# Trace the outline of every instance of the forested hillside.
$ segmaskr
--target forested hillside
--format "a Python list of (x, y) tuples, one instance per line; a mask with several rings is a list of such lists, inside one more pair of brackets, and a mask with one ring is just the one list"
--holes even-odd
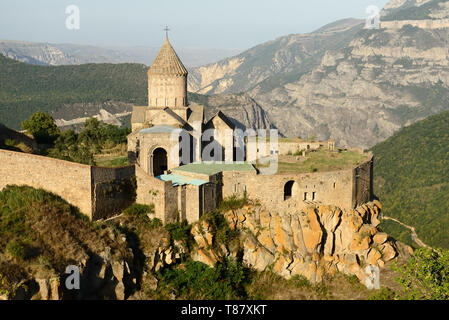
[[(108, 109), (110, 113), (128, 111), (129, 104), (142, 105), (147, 105), (147, 83), (146, 66), (138, 64), (89, 64), (69, 66), (44, 66), (30, 65), (7, 58), (0, 54), (0, 122), (13, 129), (20, 129), (21, 122), (29, 117), (37, 111), (49, 113), (58, 118), (69, 120), (76, 118), (96, 115), (100, 109)], [(206, 106), (205, 115), (210, 117), (219, 108), (233, 119), (236, 125), (254, 128), (270, 128), (270, 123), (261, 107), (252, 99), (244, 95), (216, 95), (207, 97), (202, 95), (189, 93), (189, 102), (198, 102)]]
[(0, 54), (0, 122), (12, 128), (20, 128), (20, 124), (23, 120), (28, 118), (36, 111), (50, 112), (65, 103), (121, 101), (139, 104), (146, 103), (146, 66), (138, 64), (89, 64), (73, 66), (63, 66), (53, 67), (30, 65), (6, 58)]
[[(444, 112), (421, 121), (403, 129), (387, 140), (377, 145), (372, 149), (375, 155), (375, 192), (380, 199), (384, 206), (384, 214), (398, 219), (408, 225), (415, 227), (419, 237), (430, 246), (449, 248), (449, 125), (449, 112)], [(397, 225), (389, 223), (385, 228), (387, 232), (400, 239), (405, 237), (404, 230)]]

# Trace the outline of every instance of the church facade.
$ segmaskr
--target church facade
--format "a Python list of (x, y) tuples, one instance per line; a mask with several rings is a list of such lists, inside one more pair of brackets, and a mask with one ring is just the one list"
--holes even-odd
[[(204, 117), (204, 106), (189, 103), (187, 93), (187, 81), (188, 73), (169, 41), (167, 37), (154, 62), (148, 70), (148, 106), (134, 106), (132, 113), (132, 132), (128, 138), (128, 151), (130, 163), (138, 164), (148, 175), (157, 176), (163, 175), (166, 171), (189, 163), (205, 161), (234, 161), (234, 142), (233, 135), (234, 125), (221, 111), (206, 121)], [(209, 135), (203, 135), (206, 130)]]

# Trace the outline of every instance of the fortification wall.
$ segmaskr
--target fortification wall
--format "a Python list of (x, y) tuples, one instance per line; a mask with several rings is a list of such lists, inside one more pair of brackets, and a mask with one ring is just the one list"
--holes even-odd
[(162, 195), (165, 195), (165, 185), (170, 184), (171, 186), (171, 182), (165, 182), (155, 178), (147, 174), (143, 169), (136, 165), (136, 179), (137, 183), (136, 198), (136, 202), (139, 203), (149, 205), (154, 204), (155, 214), (156, 212), (156, 217), (164, 221), (165, 215), (165, 197)]
[(371, 157), (369, 160), (352, 169), (328, 172), (320, 172), (300, 174), (262, 175), (258, 175), (242, 172), (223, 172), (223, 197), (228, 197), (234, 195), (242, 196), (245, 192), (250, 199), (256, 200), (269, 209), (274, 210), (278, 210), (287, 207), (295, 207), (302, 208), (312, 203), (337, 206), (343, 209), (351, 209), (360, 204), (369, 202), (372, 198), (373, 190), (372, 186), (373, 162)]
[(0, 190), (7, 185), (25, 185), (46, 190), (60, 196), (71, 204), (79, 208), (81, 212), (93, 220), (109, 217), (120, 212), (135, 201), (135, 177), (134, 166), (118, 168), (103, 168), (80, 164), (47, 157), (18, 152), (9, 151), (0, 149)]
[[(168, 184), (165, 184), (165, 191), (163, 195), (163, 196), (165, 200), (165, 205), (164, 216), (162, 221), (165, 223), (173, 223), (177, 221), (181, 212), (178, 208), (178, 194), (180, 187), (176, 186), (176, 187), (172, 186), (172, 184), (169, 180)], [(186, 201), (188, 201), (187, 198)]]
[(216, 209), (222, 197), (221, 194), (221, 185), (219, 185), (215, 183), (210, 183), (202, 185), (202, 211), (199, 213), (201, 214), (204, 212), (210, 212)]
[[(323, 146), (329, 149), (329, 141), (305, 141), (301, 140), (297, 141), (289, 141), (279, 140), (278, 143), (278, 155), (283, 155), (294, 154), (298, 152), (303, 150), (307, 151), (316, 150)], [(266, 141), (261, 139), (260, 144), (258, 142), (257, 147), (251, 146), (250, 144), (254, 143), (255, 138), (249, 138), (248, 144), (250, 145), (246, 150), (247, 154), (247, 161), (252, 162), (258, 159), (270, 156), (271, 152), (270, 147), (271, 149), (270, 141)]]
[(187, 185), (185, 189), (186, 191), (186, 199), (189, 199), (186, 203), (185, 214), (185, 219), (190, 223), (192, 223), (198, 221), (200, 217), (202, 208), (201, 207), (202, 202), (201, 191), (201, 187), (197, 186)]
[(443, 19), (433, 20), (429, 19), (427, 20), (411, 20), (389, 21), (381, 21), (380, 24), (380, 28), (385, 29), (400, 29), (406, 25), (409, 25), (425, 29), (437, 29), (448, 28), (449, 26), (449, 19)]
[[(137, 189), (136, 194), (136, 202), (149, 205), (154, 203), (155, 217), (166, 223), (171, 223), (176, 221), (180, 218), (186, 218), (186, 210), (192, 200), (189, 196), (189, 194), (184, 186), (173, 186), (171, 181), (163, 181), (147, 174), (143, 169), (138, 166), (137, 165), (135, 170), (136, 174)], [(194, 205), (198, 206), (198, 201), (193, 200)]]
[(91, 167), (89, 166), (46, 157), (23, 153), (4, 150), (0, 150), (0, 189), (2, 189), (7, 185), (25, 185), (37, 188), (41, 188), (58, 195), (73, 205), (78, 207), (82, 213), (86, 214), (92, 219)]
[(362, 204), (372, 201), (374, 196), (373, 181), (373, 171), (374, 159), (372, 155), (371, 155), (369, 160), (365, 162), (354, 168), (354, 192), (353, 207), (356, 207)]
[(126, 166), (128, 167), (116, 168), (109, 168), (93, 167), (91, 168), (93, 195), (93, 214), (92, 219), (95, 220), (109, 217), (113, 215), (118, 214), (123, 210), (135, 202), (136, 196), (135, 166)]

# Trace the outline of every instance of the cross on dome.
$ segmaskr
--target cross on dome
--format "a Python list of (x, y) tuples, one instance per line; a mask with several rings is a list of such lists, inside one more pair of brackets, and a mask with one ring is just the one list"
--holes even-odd
[(166, 25), (164, 29), (164, 31), (166, 32), (166, 36), (168, 39), (168, 33), (170, 30), (168, 26)]

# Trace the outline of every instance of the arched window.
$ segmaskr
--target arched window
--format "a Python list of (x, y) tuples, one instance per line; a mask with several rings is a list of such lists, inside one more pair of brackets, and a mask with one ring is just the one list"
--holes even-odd
[(152, 160), (152, 167), (153, 175), (156, 176), (162, 175), (167, 169), (167, 162), (168, 164), (167, 157), (167, 153), (165, 149), (161, 148), (158, 148), (153, 151)]
[(289, 180), (284, 186), (284, 201), (290, 199), (292, 196), (292, 192), (293, 186), (295, 182), (293, 180)]

